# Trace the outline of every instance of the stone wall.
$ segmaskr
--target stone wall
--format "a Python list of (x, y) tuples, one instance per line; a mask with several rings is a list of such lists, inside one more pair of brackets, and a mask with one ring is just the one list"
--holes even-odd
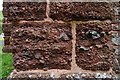
[(118, 30), (119, 32), (118, 25), (119, 27), (117, 20), (119, 16), (114, 16), (120, 13), (118, 11), (119, 3), (96, 2), (56, 2), (46, 1), (44, 2), (3, 2), (3, 14), (4, 16), (3, 31), (5, 35), (5, 46), (3, 49), (4, 52), (12, 52), (14, 60), (14, 64), (15, 70), (12, 72), (10, 77), (14, 77), (15, 79), (26, 78), (79, 78), (77, 79), (84, 78), (84, 79), (91, 78), (110, 78), (107, 80), (112, 80), (117, 77), (120, 72), (120, 67), (118, 62), (119, 60), (119, 56), (116, 56), (115, 52), (120, 53), (115, 49), (119, 47), (118, 42)]

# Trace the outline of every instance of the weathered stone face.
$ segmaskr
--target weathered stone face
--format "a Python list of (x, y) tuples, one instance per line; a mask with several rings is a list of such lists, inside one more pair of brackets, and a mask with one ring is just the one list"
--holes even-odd
[[(16, 69), (19, 70), (24, 70), (41, 69), (46, 69), (44, 68), (51, 69), (71, 69), (71, 54), (72, 48), (71, 37), (66, 33), (70, 33), (71, 35), (71, 28), (69, 24), (63, 23), (54, 23), (44, 22), (46, 23), (40, 22), (33, 23), (27, 22), (23, 23), (20, 23), (22, 24), (16, 26), (15, 25), (16, 29), (12, 31), (11, 38), (11, 44), (13, 47), (12, 53), (14, 54), (14, 64)], [(64, 32), (65, 36), (61, 34), (63, 34)], [(24, 67), (24, 68), (21, 67), (25, 66)], [(66, 39), (67, 36), (67, 41)], [(24, 65), (19, 65), (22, 64)], [(62, 40), (61, 38), (62, 36)]]
[[(119, 8), (116, 8), (116, 11), (114, 10), (116, 6), (119, 7), (119, 3), (93, 2), (52, 2), (51, 0), (47, 0), (46, 2), (4, 2), (3, 5), (3, 13), (4, 17), (3, 22), (3, 31), (5, 35), (5, 46), (3, 49), (4, 52), (12, 52), (14, 60), (14, 65), (16, 72), (13, 71), (13, 76), (17, 78), (31, 78), (35, 77), (41, 78), (41, 76), (45, 76), (48, 78), (59, 78), (63, 79), (65, 78), (78, 79), (82, 79), (86, 80), (90, 78), (92, 79), (97, 78), (96, 80), (100, 78), (111, 80), (118, 74), (120, 73), (120, 69), (119, 64), (120, 62), (119, 55), (114, 53), (116, 52), (119, 53), (119, 49), (115, 51), (115, 48), (119, 46), (118, 35), (119, 28), (119, 24), (114, 21), (118, 20), (115, 15), (119, 15)], [(115, 72), (117, 74), (112, 74)], [(19, 72), (24, 71), (21, 73)]]
[(111, 11), (112, 5), (110, 3), (100, 2), (102, 3), (96, 2), (82, 2), (84, 3), (80, 2), (66, 2), (68, 3), (64, 2), (50, 2), (50, 15), (49, 15), (52, 19), (56, 20), (71, 21), (77, 21), (92, 20), (103, 20), (112, 19), (114, 15), (112, 9)]
[(115, 51), (115, 50), (112, 40), (113, 36), (114, 37), (110, 32), (115, 29), (113, 28), (116, 26), (112, 26), (111, 22), (104, 22), (100, 21), (102, 22), (92, 22), (80, 23), (77, 25), (76, 32), (77, 32), (76, 39), (77, 40), (76, 45), (76, 52), (77, 56), (76, 59), (77, 65), (83, 69), (91, 70), (95, 71), (97, 70), (101, 70), (105, 71), (110, 69), (111, 65), (112, 67), (114, 62), (114, 56), (113, 58)]
[(46, 19), (46, 14), (45, 16), (46, 12), (46, 7), (47, 3), (45, 2), (4, 2), (3, 7), (3, 14), (6, 19), (7, 17), (8, 22), (9, 21), (15, 20), (13, 21), (20, 20), (44, 20), (45, 17)]

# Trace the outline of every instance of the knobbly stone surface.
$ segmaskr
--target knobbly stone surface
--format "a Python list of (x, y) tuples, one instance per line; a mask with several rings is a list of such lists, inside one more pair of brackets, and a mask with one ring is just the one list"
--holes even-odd
[(18, 25), (16, 25), (15, 30), (12, 32), (11, 37), (12, 52), (14, 57), (14, 63), (15, 69), (17, 69), (19, 71), (24, 70), (22, 71), (29, 70), (42, 69), (46, 71), (46, 70), (51, 69), (71, 69), (71, 56), (72, 46), (71, 39), (72, 41), (71, 29), (70, 25), (66, 23), (62, 23), (52, 22), (54, 23), (46, 22), (33, 22), (35, 23), (28, 22), (24, 22), (26, 23), (21, 23)]
[(44, 20), (45, 17), (46, 19), (46, 7), (47, 3), (45, 2), (4, 2), (3, 5), (3, 13), (4, 17), (6, 17), (8, 21), (10, 21), (15, 20), (13, 21), (20, 20)]
[(93, 2), (89, 3), (91, 2), (83, 2), (85, 3), (79, 2), (66, 2), (68, 3), (62, 2), (50, 2), (50, 15), (49, 15), (53, 20), (57, 20), (70, 21), (79, 21), (94, 20), (109, 20), (107, 19), (112, 20), (114, 15), (112, 8), (113, 10), (112, 6), (113, 7), (110, 3), (102, 2), (101, 3)]
[(114, 56), (113, 58), (114, 53), (114, 49), (115, 48), (111, 47), (112, 41), (111, 42), (112, 36), (111, 34), (107, 34), (109, 33), (109, 29), (111, 29), (108, 27), (111, 27), (111, 23), (101, 22), (92, 22), (94, 23), (89, 22), (91, 23), (87, 22), (89, 23), (85, 22), (87, 23), (82, 23), (78, 24), (76, 30), (77, 34), (76, 51), (76, 56), (77, 54), (76, 59), (77, 65), (81, 68), (85, 70), (91, 70), (95, 71), (99, 70), (106, 71), (110, 69), (111, 66), (112, 68), (114, 61)]

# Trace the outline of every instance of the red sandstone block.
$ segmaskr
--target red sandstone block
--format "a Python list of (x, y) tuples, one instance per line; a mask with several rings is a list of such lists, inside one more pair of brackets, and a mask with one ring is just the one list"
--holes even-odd
[(4, 36), (11, 36), (11, 32), (6, 32), (5, 31)]
[(10, 36), (5, 36), (4, 39), (4, 45), (10, 45)]
[(6, 33), (11, 33), (11, 31), (13, 28), (15, 26), (10, 23), (3, 23), (2, 28), (3, 32)]
[(46, 16), (46, 2), (4, 2), (3, 5), (3, 13), (4, 17), (6, 17), (9, 21), (16, 20), (43, 20)]
[(13, 48), (9, 45), (5, 45), (2, 50), (3, 52), (7, 52), (10, 53), (12, 49)]
[(50, 5), (50, 15), (49, 15), (53, 20), (57, 20), (72, 21), (77, 21), (75, 20), (79, 21), (83, 20), (81, 21), (88, 20), (105, 20), (107, 19), (112, 20), (114, 15), (112, 8), (112, 4), (104, 2), (65, 2), (67, 3), (63, 2), (51, 2)]
[(112, 35), (110, 34), (109, 33), (110, 30), (112, 30), (111, 23), (105, 22), (94, 22), (88, 23), (90, 22), (86, 23), (88, 22), (84, 23), (82, 23), (78, 24), (76, 29), (77, 35), (76, 34), (77, 39), (76, 44), (76, 61), (77, 65), (83, 69), (88, 70), (99, 70), (106, 71), (110, 69), (111, 66), (112, 68), (114, 61), (114, 52), (115, 50), (113, 45), (111, 41), (112, 39)]
[(61, 23), (53, 22), (55, 23), (45, 22), (33, 22), (35, 23), (29, 22), (22, 22), (24, 23), (19, 23), (13, 31), (12, 30), (11, 39), (12, 51), (14, 58), (14, 63), (15, 69), (20, 70), (27, 70), (44, 69), (71, 69), (71, 53), (72, 45), (71, 41), (72, 37), (70, 24), (65, 23)]

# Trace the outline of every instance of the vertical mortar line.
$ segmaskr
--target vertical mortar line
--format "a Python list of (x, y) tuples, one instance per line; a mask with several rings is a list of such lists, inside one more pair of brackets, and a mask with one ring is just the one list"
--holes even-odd
[(72, 59), (71, 66), (71, 70), (74, 71), (76, 66), (77, 66), (76, 63), (75, 57), (76, 57), (75, 45), (76, 43), (76, 24), (73, 22), (71, 22), (72, 31), (71, 29), (73, 38), (72, 43)]
[(49, 0), (45, 0), (47, 1), (46, 10), (46, 17), (49, 18), (50, 18), (49, 15), (50, 11), (50, 7), (49, 4), (50, 6), (50, 1)]

